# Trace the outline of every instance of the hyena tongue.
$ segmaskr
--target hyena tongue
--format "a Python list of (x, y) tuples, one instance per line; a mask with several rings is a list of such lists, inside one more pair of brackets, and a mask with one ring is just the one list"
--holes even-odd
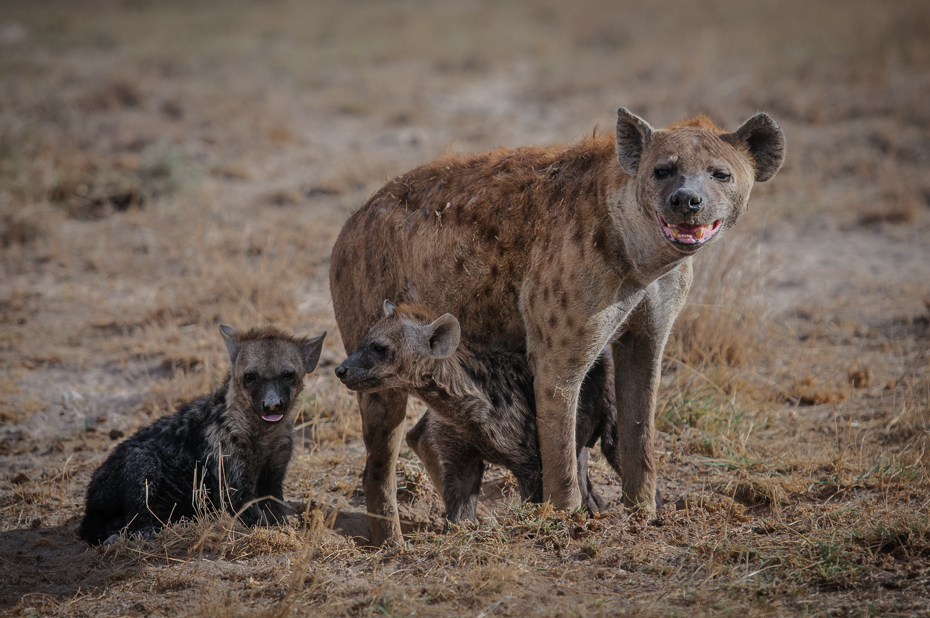
[(283, 417), (285, 415), (281, 414), (271, 414), (267, 415), (263, 415), (262, 418), (267, 421), (272, 422), (276, 422), (280, 421)]

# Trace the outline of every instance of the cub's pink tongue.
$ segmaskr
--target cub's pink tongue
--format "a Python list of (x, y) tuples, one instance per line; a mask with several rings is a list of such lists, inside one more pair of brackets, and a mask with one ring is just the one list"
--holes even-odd
[(263, 415), (262, 418), (267, 421), (272, 422), (276, 422), (280, 421), (283, 417), (283, 414), (271, 414), (269, 415)]

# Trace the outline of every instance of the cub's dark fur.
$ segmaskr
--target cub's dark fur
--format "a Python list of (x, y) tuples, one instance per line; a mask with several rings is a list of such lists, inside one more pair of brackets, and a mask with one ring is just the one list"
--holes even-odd
[[(543, 501), (542, 468), (537, 430), (533, 377), (524, 354), (473, 345), (461, 339), (458, 321), (448, 314), (439, 317), (426, 305), (406, 304), (395, 306), (386, 300), (384, 317), (370, 328), (355, 352), (336, 369), (336, 374), (348, 388), (367, 393), (393, 387), (423, 400), (430, 408), (406, 437), (409, 445), (420, 456), (443, 495), (448, 521), (474, 519), (486, 461), (504, 466), (514, 474), (523, 500)], [(612, 355), (605, 349), (587, 374), (581, 390), (576, 429), (578, 472), (583, 504), (591, 511), (600, 511), (606, 506), (590, 481), (587, 470), (588, 451), (600, 438), (602, 451), (612, 467), (620, 474)], [(432, 452), (438, 456), (438, 461), (430, 461)]]
[(314, 339), (294, 338), (273, 327), (238, 333), (223, 325), (221, 330), (231, 361), (231, 369), (217, 390), (181, 407), (176, 413), (162, 418), (117, 446), (104, 463), (95, 472), (87, 490), (86, 513), (77, 534), (90, 544), (97, 544), (125, 529), (131, 533), (148, 534), (165, 524), (196, 515), (200, 504), (239, 515), (243, 523), (250, 526), (284, 522), (283, 481), (293, 448), (293, 404), (302, 389), (304, 375), (316, 368), (325, 334)]

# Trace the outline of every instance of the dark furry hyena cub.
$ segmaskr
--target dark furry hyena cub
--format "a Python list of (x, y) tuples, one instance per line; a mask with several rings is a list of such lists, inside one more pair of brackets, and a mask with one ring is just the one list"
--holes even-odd
[(293, 405), (303, 386), (303, 377), (317, 366), (325, 333), (314, 339), (294, 338), (273, 327), (238, 333), (223, 325), (220, 329), (230, 356), (231, 369), (217, 390), (181, 407), (175, 414), (160, 419), (117, 446), (93, 475), (87, 491), (85, 516), (77, 533), (86, 541), (94, 545), (126, 529), (129, 533), (148, 534), (168, 522), (196, 515), (201, 497), (214, 508), (240, 514), (241, 521), (248, 526), (284, 523), (283, 481), (293, 447)]
[[(434, 484), (442, 493), (449, 522), (475, 518), (485, 461), (503, 466), (514, 474), (523, 500), (542, 501), (542, 465), (538, 441), (533, 376), (524, 354), (497, 348), (478, 347), (460, 339), (460, 325), (453, 315), (437, 316), (428, 306), (415, 304), (397, 305), (385, 300), (383, 318), (371, 326), (354, 353), (336, 368), (336, 374), (348, 388), (361, 392), (396, 389), (421, 399), (430, 408), (407, 436), (407, 442), (423, 462)], [(576, 422), (576, 452), (582, 504), (594, 513), (606, 507), (590, 481), (587, 470), (588, 451), (600, 438), (603, 454), (619, 475), (620, 471), (612, 356), (603, 350), (582, 384)]]

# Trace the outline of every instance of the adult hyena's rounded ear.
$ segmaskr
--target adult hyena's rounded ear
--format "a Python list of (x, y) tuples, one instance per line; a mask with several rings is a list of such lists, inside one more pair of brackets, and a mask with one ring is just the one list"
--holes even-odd
[(784, 132), (767, 113), (760, 112), (749, 119), (738, 129), (734, 132), (720, 136), (726, 141), (737, 148), (742, 147), (748, 148), (753, 164), (756, 182), (764, 182), (772, 178), (779, 170), (784, 162), (786, 146)]
[(323, 341), (327, 333), (325, 332), (314, 339), (306, 340), (300, 344), (298, 350), (306, 374), (310, 373), (316, 368), (321, 354)]
[(241, 348), (241, 345), (234, 330), (230, 327), (222, 324), (220, 327), (221, 336), (222, 335), (230, 357), (231, 365), (235, 365), (236, 359)]
[(434, 358), (445, 358), (452, 355), (459, 345), (461, 332), (458, 320), (452, 315), (447, 313), (441, 316), (426, 327), (428, 351), (428, 355)]
[(396, 307), (394, 303), (387, 299), (385, 299), (383, 303), (383, 309), (385, 317), (388, 317), (392, 315)]
[(630, 175), (636, 175), (640, 159), (645, 148), (655, 131), (648, 123), (625, 108), (618, 108), (616, 147), (618, 160), (623, 170)]

